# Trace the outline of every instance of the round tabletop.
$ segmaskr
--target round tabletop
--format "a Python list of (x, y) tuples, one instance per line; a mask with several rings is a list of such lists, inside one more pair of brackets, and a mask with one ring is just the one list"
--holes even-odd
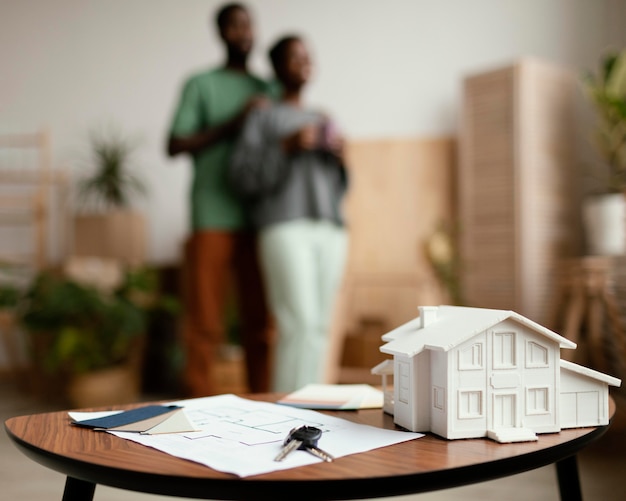
[[(36, 462), (80, 481), (142, 492), (189, 498), (235, 500), (275, 499), (297, 495), (298, 499), (356, 499), (393, 496), (455, 487), (515, 474), (569, 458), (604, 434), (609, 426), (563, 430), (559, 433), (540, 434), (537, 441), (503, 444), (486, 439), (445, 440), (429, 433), (418, 439), (337, 459), (333, 462), (316, 464), (244, 478), (214, 470), (203, 465), (169, 455), (108, 433), (95, 433), (91, 430), (70, 425), (70, 419), (66, 411), (9, 418), (4, 424), (8, 434), (20, 450)], [(377, 409), (355, 411), (334, 411), (327, 414), (356, 422), (389, 429), (396, 429), (392, 417)], [(249, 398), (274, 402), (278, 395), (245, 395)], [(610, 416), (615, 413), (615, 404), (611, 399)]]

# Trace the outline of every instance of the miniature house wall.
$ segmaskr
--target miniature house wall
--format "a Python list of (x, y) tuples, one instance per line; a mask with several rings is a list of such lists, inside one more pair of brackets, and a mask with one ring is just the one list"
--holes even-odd
[(619, 386), (620, 381), (612, 377), (565, 360), (561, 360), (561, 391), (560, 395), (561, 415), (561, 428), (571, 428), (591, 426), (595, 426), (608, 423), (608, 385)]
[[(558, 334), (512, 311), (450, 306), (420, 307), (418, 317), (382, 336), (384, 343), (379, 350), (393, 356), (393, 396), (387, 394), (385, 411), (393, 414), (395, 423), (409, 430), (423, 432), (429, 431), (448, 439), (470, 438), (487, 436), (501, 442), (536, 440), (536, 433), (557, 432), (566, 427), (596, 426), (608, 423), (608, 385), (619, 386), (621, 380), (560, 359), (560, 348), (574, 349), (577, 345)], [(375, 367), (372, 372), (389, 375), (390, 371), (388, 363)]]

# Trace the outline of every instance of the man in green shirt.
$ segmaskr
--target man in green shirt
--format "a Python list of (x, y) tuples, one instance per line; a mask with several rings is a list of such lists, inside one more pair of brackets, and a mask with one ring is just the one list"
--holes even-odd
[(241, 340), (246, 358), (247, 379), (250, 391), (263, 392), (269, 390), (272, 333), (256, 253), (256, 235), (249, 226), (244, 208), (227, 183), (227, 168), (236, 138), (249, 111), (267, 102), (268, 84), (248, 71), (247, 60), (253, 45), (253, 29), (249, 12), (242, 4), (232, 3), (219, 8), (216, 18), (217, 27), (226, 50), (226, 64), (195, 74), (186, 80), (172, 121), (167, 149), (169, 155), (188, 154), (193, 160), (193, 179), (191, 189), (191, 235), (185, 246), (186, 306), (184, 337), (186, 352), (184, 382), (188, 396), (203, 396), (217, 393), (215, 367), (217, 351), (225, 338), (225, 313), (231, 285), (235, 288), (241, 324)]

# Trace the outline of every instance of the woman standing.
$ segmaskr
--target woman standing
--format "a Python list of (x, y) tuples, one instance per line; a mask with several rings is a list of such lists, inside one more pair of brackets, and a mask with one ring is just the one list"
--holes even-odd
[(312, 67), (309, 51), (299, 36), (288, 36), (279, 40), (270, 51), (271, 63), (283, 90), (281, 100), (266, 107), (255, 110), (249, 115), (232, 158), (229, 174), (233, 188), (248, 202), (251, 220), (259, 229), (259, 253), (270, 304), (277, 324), (278, 338), (274, 360), (273, 391), (290, 392), (310, 383), (322, 383), (324, 365), (328, 352), (330, 326), (335, 302), (344, 271), (347, 247), (347, 239), (341, 207), (347, 184), (347, 175), (343, 161), (343, 139), (336, 131), (328, 116), (304, 106), (302, 92), (310, 78)]

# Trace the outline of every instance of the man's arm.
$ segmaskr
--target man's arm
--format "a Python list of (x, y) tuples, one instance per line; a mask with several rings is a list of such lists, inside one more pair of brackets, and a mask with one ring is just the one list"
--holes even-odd
[(266, 104), (268, 99), (264, 96), (256, 96), (249, 100), (240, 113), (228, 121), (217, 126), (205, 129), (197, 133), (186, 136), (170, 136), (168, 141), (167, 150), (168, 155), (173, 156), (182, 153), (194, 154), (223, 140), (233, 138), (240, 133), (246, 118), (250, 111), (255, 108)]
[(206, 129), (198, 133), (187, 136), (170, 136), (168, 141), (167, 150), (168, 155), (173, 156), (183, 153), (193, 154), (205, 148), (209, 147), (222, 140), (234, 136), (239, 127), (234, 120), (232, 120), (219, 126)]

